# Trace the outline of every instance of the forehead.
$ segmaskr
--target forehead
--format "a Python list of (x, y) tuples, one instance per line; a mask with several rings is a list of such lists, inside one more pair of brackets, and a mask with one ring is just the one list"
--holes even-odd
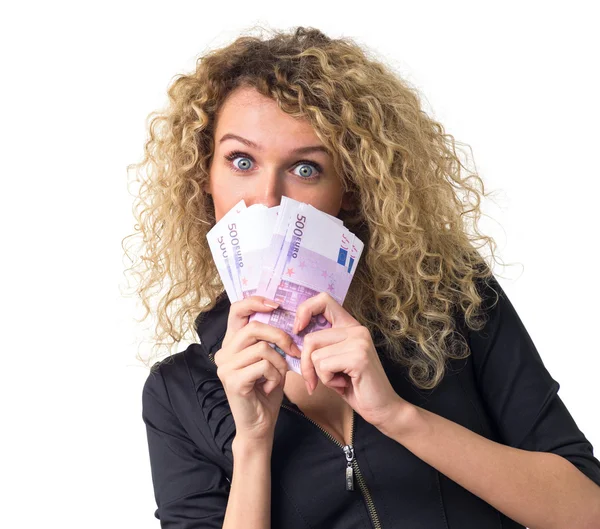
[(215, 131), (217, 143), (224, 134), (231, 133), (250, 139), (261, 145), (266, 143), (270, 144), (282, 142), (289, 146), (292, 140), (294, 145), (309, 142), (313, 144), (321, 143), (309, 121), (291, 116), (280, 109), (276, 101), (261, 94), (252, 88), (243, 87), (235, 90), (227, 98), (219, 111)]

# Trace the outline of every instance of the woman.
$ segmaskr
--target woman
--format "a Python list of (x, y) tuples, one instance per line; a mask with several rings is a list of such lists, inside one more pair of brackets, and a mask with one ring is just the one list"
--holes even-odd
[[(332, 40), (316, 29), (299, 28), (294, 33), (277, 33), (268, 39), (246, 36), (201, 58), (194, 73), (177, 77), (169, 91), (170, 107), (152, 120), (143, 167), (149, 170), (140, 192), (138, 220), (147, 252), (142, 261), (140, 296), (149, 311), (151, 290), (168, 274), (173, 284), (158, 304), (158, 345), (167, 335), (177, 343), (184, 335), (178, 330), (193, 325), (201, 342), (154, 364), (143, 389), (143, 406), (157, 510), (162, 528), (285, 528), (424, 527), (428, 528), (591, 527), (600, 520), (600, 464), (557, 393), (560, 385), (550, 376), (515, 310), (476, 248), (478, 239), (495, 245), (489, 236), (470, 237), (463, 218), (480, 218), (478, 175), (463, 176), (453, 137), (423, 112), (416, 92), (348, 39)], [(270, 300), (255, 296), (230, 304), (207, 245), (206, 233), (238, 201), (276, 206), (285, 195), (338, 217), (366, 244), (343, 307), (323, 292), (298, 307), (296, 333), (316, 314), (323, 314), (333, 327), (307, 335), (302, 353), (293, 350), (290, 336), (278, 328), (247, 320), (253, 312), (274, 310)], [(302, 376), (292, 371), (268, 342), (301, 359)], [(461, 199), (459, 192), (475, 196), (474, 204)]]

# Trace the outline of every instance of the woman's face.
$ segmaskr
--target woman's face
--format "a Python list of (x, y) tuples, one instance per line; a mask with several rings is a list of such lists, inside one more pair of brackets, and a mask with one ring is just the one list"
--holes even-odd
[[(210, 174), (209, 183), (205, 190), (212, 195), (217, 223), (237, 202), (243, 198), (247, 206), (258, 203), (271, 207), (279, 205), (282, 195), (310, 205), (336, 217), (341, 209), (351, 209), (350, 193), (344, 193), (338, 176), (333, 169), (333, 161), (316, 135), (311, 125), (305, 120), (298, 120), (280, 110), (275, 101), (262, 95), (252, 88), (240, 87), (231, 93), (222, 106), (216, 125), (214, 141), (214, 152), (209, 170)], [(324, 150), (314, 150), (310, 147), (319, 147)]]

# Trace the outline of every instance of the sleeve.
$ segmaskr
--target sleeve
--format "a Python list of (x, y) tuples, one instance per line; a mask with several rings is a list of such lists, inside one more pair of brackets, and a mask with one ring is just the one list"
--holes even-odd
[(506, 445), (525, 450), (555, 453), (565, 458), (600, 487), (600, 463), (593, 453), (593, 446), (579, 429), (570, 413), (558, 395), (559, 383), (550, 375), (515, 309), (493, 275), (482, 287), (483, 306), (488, 318), (480, 332), (469, 329), (469, 340), (477, 385), (488, 412), (498, 428)]
[(209, 459), (190, 438), (173, 411), (161, 371), (154, 365), (144, 385), (142, 395), (142, 417), (146, 427), (152, 479), (157, 509), (154, 514), (163, 529), (193, 529), (222, 528), (229, 494), (229, 485), (227, 477), (221, 467)]

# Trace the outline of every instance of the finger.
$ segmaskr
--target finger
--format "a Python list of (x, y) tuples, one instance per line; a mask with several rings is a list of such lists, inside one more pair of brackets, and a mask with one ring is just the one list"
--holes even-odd
[(316, 350), (320, 350), (334, 344), (339, 344), (347, 339), (348, 335), (347, 331), (342, 328), (330, 328), (314, 332), (309, 334), (304, 337), (302, 353), (301, 354), (301, 372), (303, 377), (310, 385), (312, 391), (316, 388), (319, 378), (314, 365), (312, 355)]
[(278, 307), (265, 305), (265, 302), (278, 306), (278, 303), (263, 296), (250, 296), (250, 297), (237, 301), (231, 304), (228, 317), (227, 328), (227, 333), (228, 337), (235, 335), (241, 329), (248, 324), (250, 316), (256, 312), (267, 312), (272, 311)]
[(230, 344), (227, 346), (234, 351), (239, 351), (260, 341), (266, 341), (278, 346), (283, 351), (288, 355), (300, 358), (301, 353), (290, 335), (283, 330), (275, 326), (254, 320), (249, 323), (240, 330), (236, 335), (232, 337)]
[(337, 387), (339, 388), (343, 388), (347, 387), (349, 383), (347, 375), (346, 375), (342, 373), (336, 373), (329, 383), (329, 386), (333, 388)]
[(255, 389), (260, 389), (267, 395), (276, 387), (281, 384), (282, 378), (282, 373), (271, 364), (268, 368), (270, 375), (268, 379), (264, 374), (258, 379), (254, 381), (254, 385)]
[(262, 387), (263, 392), (267, 395), (269, 395), (274, 389), (280, 385), (282, 380), (281, 377), (280, 378), (277, 382), (273, 381), (266, 381)]
[(228, 364), (228, 369), (240, 369), (264, 359), (270, 362), (281, 374), (284, 378), (289, 368), (288, 364), (283, 357), (272, 348), (264, 341), (260, 341), (238, 353), (233, 355)]
[(354, 318), (327, 292), (323, 292), (306, 300), (299, 305), (296, 310), (296, 316), (293, 331), (294, 334), (298, 334), (309, 322), (312, 316), (322, 314), (329, 323), (334, 327), (346, 327), (360, 324), (355, 318)]
[(325, 386), (330, 386), (333, 378), (336, 377), (336, 384), (339, 385), (339, 378), (335, 375), (346, 373), (354, 372), (354, 366), (351, 364), (353, 356), (343, 349), (343, 345), (337, 344), (316, 350), (312, 355), (316, 373), (318, 377)]
[(226, 377), (226, 389), (233, 393), (245, 396), (251, 393), (255, 388), (255, 382), (263, 376), (267, 380), (266, 384), (272, 381), (276, 384), (280, 382), (280, 372), (268, 361), (263, 359), (242, 369), (233, 371)]

